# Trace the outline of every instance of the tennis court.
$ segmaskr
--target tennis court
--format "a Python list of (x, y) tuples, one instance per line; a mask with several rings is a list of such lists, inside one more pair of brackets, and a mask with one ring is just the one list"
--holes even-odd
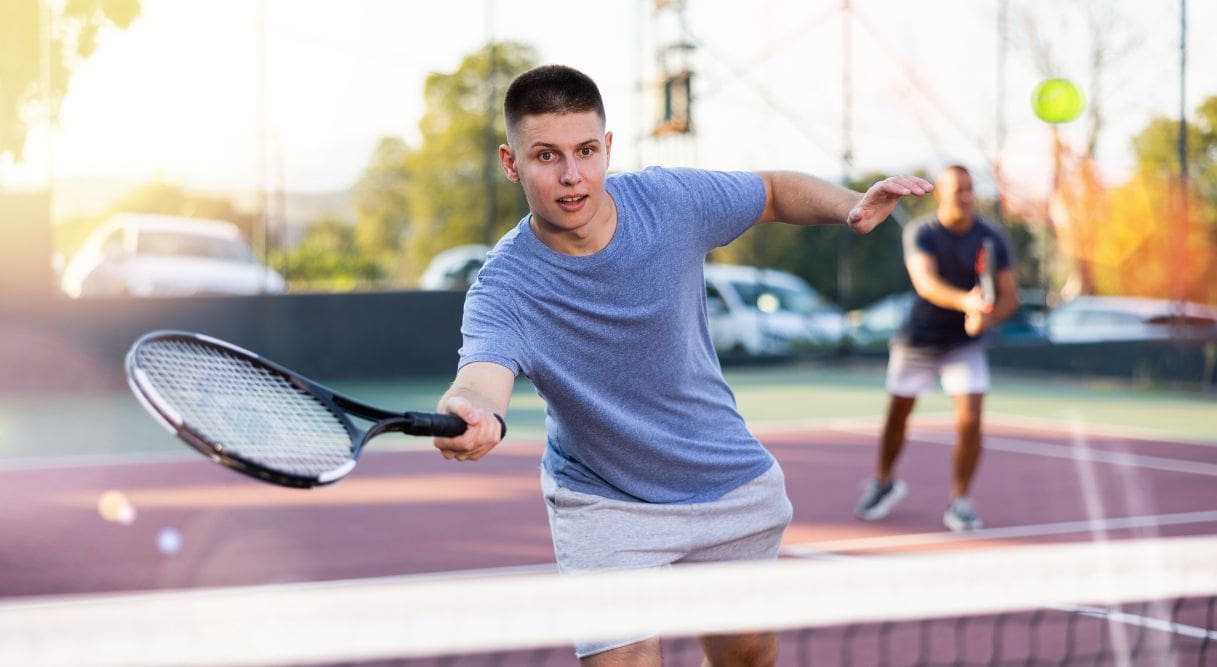
[[(553, 567), (548, 527), (536, 477), (542, 442), (542, 405), (525, 385), (513, 400), (511, 437), (494, 454), (477, 463), (446, 462), (421, 441), (394, 436), (377, 442), (348, 479), (333, 487), (305, 492), (259, 484), (210, 463), (164, 434), (125, 394), (3, 399), (0, 530), (5, 536), (0, 574), (0, 624), (33, 622), (32, 609), (76, 618), (59, 596), (86, 596), (90, 606), (130, 593), (244, 587), (228, 594), (309, 595), (294, 614), (319, 615), (361, 586), (379, 589), (551, 574)], [(849, 582), (860, 587), (898, 587), (888, 602), (929, 590), (960, 598), (983, 582), (955, 580), (953, 560), (924, 564), (934, 576), (903, 575), (886, 563), (891, 557), (975, 555), (963, 564), (1029, 545), (1082, 545), (1093, 549), (1074, 556), (1080, 573), (1104, 572), (1105, 545), (1164, 544), (1215, 533), (1217, 509), (1217, 411), (1210, 396), (999, 374), (988, 405), (985, 457), (974, 494), (987, 528), (967, 535), (946, 532), (939, 521), (947, 496), (952, 427), (946, 400), (928, 399), (915, 414), (901, 471), (911, 495), (885, 522), (861, 523), (851, 517), (859, 483), (871, 470), (883, 399), (879, 366), (818, 366), (731, 370), (727, 375), (754, 430), (783, 464), (796, 515), (784, 542), (784, 564), (877, 564)], [(1067, 621), (1021, 613), (996, 617), (965, 605), (955, 611), (982, 614), (979, 620), (926, 625), (872, 624), (783, 634), (783, 664), (1057, 664), (1070, 645), (1091, 664), (1216, 664), (1212, 589), (1200, 596), (1176, 591), (1177, 606), (1121, 607), (1126, 619), (1093, 610), (1055, 612)], [(293, 653), (245, 654), (247, 664), (400, 664), (374, 661), (440, 650), (429, 644), (411, 645), (402, 636), (431, 636), (415, 629), (396, 634), (391, 652), (353, 653), (341, 660), (317, 648), (306, 661)], [(88, 651), (88, 631), (64, 640), (62, 627), (43, 643), (27, 631), (24, 642), (0, 639), (0, 663), (82, 664), (48, 648), (51, 644)], [(436, 382), (350, 384), (343, 391), (379, 404), (429, 405), (444, 387)], [(569, 650), (559, 641), (553, 650), (485, 654), (476, 664), (573, 664)], [(991, 578), (1022, 590), (1052, 588), (1052, 574), (1020, 560), (1023, 570), (994, 568)], [(795, 605), (805, 618), (846, 609), (851, 588), (821, 585), (825, 597)], [(69, 420), (36, 431), (37, 416), (68, 404), (94, 420)], [(674, 640), (666, 651), (672, 664), (698, 664), (696, 642)], [(200, 649), (195, 664), (232, 664), (222, 654)], [(331, 628), (340, 634), (369, 621), (357, 612)], [(511, 642), (483, 645), (465, 634), (465, 650), (512, 649)], [(1140, 638), (1149, 625), (1174, 617), (1175, 625)], [(1187, 544), (1217, 554), (1210, 537)], [(176, 654), (168, 647), (141, 649), (154, 657)], [(523, 606), (499, 599), (500, 615)], [(746, 592), (732, 598), (745, 610)]]

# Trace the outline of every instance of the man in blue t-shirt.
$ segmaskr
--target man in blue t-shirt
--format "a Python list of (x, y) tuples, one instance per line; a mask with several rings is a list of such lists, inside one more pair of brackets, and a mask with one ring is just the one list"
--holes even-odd
[[(541, 66), (519, 76), (507, 89), (504, 105), (508, 141), (498, 152), (506, 178), (522, 185), (530, 212), (497, 243), (466, 298), (458, 374), (438, 409), (461, 416), (470, 426), (463, 436), (434, 441), (446, 459), (478, 460), (498, 444), (516, 375), (527, 375), (546, 404), (547, 443), (540, 476), (558, 565), (562, 572), (658, 567), (679, 563), (775, 558), (791, 512), (780, 467), (747, 429), (723, 378), (708, 333), (703, 267), (706, 253), (735, 239), (755, 224), (777, 220), (802, 225), (844, 223), (864, 234), (885, 218), (902, 196), (927, 194), (933, 186), (917, 177), (893, 177), (875, 184), (864, 196), (800, 173), (730, 173), (654, 168), (632, 173), (607, 175), (613, 134), (605, 131), (604, 105), (594, 81), (579, 72), (563, 66)], [(704, 636), (702, 644), (710, 664), (773, 665), (778, 647), (773, 633)], [(659, 639), (643, 636), (576, 644), (576, 653), (586, 665), (658, 665)]]
[[(989, 372), (984, 347), (984, 334), (1017, 310), (1019, 304), (1009, 244), (999, 229), (974, 213), (972, 179), (966, 168), (956, 165), (947, 168), (935, 182), (936, 213), (913, 221), (903, 231), (905, 263), (916, 293), (905, 325), (891, 343), (886, 385), (891, 398), (882, 434), (875, 478), (867, 481), (855, 513), (861, 520), (882, 520), (908, 491), (905, 484), (893, 476), (895, 464), (904, 446), (906, 425), (918, 396), (932, 390), (936, 378), (955, 404), (957, 437), (953, 457), (953, 480), (950, 498), (942, 521), (953, 531), (970, 531), (983, 527), (968, 495), (981, 455), (981, 418), (983, 398), (989, 387)], [(983, 294), (977, 270), (978, 260), (991, 262), (995, 269), (995, 299), (991, 304)], [(984, 256), (987, 240), (994, 256)]]

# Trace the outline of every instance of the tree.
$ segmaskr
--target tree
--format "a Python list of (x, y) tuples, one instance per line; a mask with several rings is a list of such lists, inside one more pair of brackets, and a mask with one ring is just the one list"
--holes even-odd
[[(494, 149), (507, 140), (501, 112), (497, 106), (488, 112), (488, 100), (493, 90), (498, 100), (514, 77), (536, 65), (533, 48), (519, 43), (508, 42), (487, 45), (476, 53), (465, 57), (456, 72), (431, 74), (425, 84), (426, 110), (420, 122), (421, 146), (405, 156), (410, 224), (406, 240), (406, 255), (413, 273), (420, 273), (432, 256), (448, 247), (485, 240), (486, 206), (493, 206), (495, 224), (489, 235), (493, 238), (508, 230), (528, 208), (520, 189), (505, 179), (497, 167), (488, 173), (486, 160), (498, 161)], [(487, 196), (486, 173), (496, 178), (492, 198)], [(492, 123), (494, 142), (487, 142), (488, 123)]]
[(1197, 110), (1195, 123), (1186, 123), (1188, 179), (1184, 190), (1178, 154), (1179, 120), (1157, 117), (1131, 140), (1138, 159), (1137, 171), (1127, 182), (1113, 187), (1102, 183), (1092, 160), (1071, 157), (1053, 206), (1058, 248), (1071, 260), (1075, 291), (1085, 294), (1113, 294), (1179, 299), (1217, 303), (1217, 96), (1206, 100)]
[[(1217, 95), (1204, 101), (1194, 112), (1195, 121), (1186, 123), (1189, 187), (1198, 197), (1217, 204)], [(1178, 153), (1179, 119), (1156, 118), (1133, 139), (1132, 143), (1140, 169), (1174, 177), (1181, 174)]]
[(300, 243), (291, 250), (272, 259), (272, 264), (281, 268), (293, 291), (305, 290), (346, 291), (372, 286), (384, 277), (382, 268), (357, 247), (355, 229), (340, 218), (327, 217), (311, 225)]
[[(73, 68), (81, 61), (90, 57), (96, 48), (99, 33), (106, 28), (126, 29), (140, 13), (140, 0), (66, 0), (59, 9), (50, 0), (4, 0), (4, 17), (0, 24), (0, 159), (9, 156), (16, 162), (22, 162), (27, 134), (31, 125), (45, 118), (55, 120), (61, 102), (68, 89)], [(49, 29), (44, 24), (44, 15), (51, 18)], [(44, 63), (44, 47), (48, 47), (48, 60)], [(44, 91), (44, 64), (46, 72)]]
[[(452, 246), (488, 241), (507, 231), (528, 208), (521, 191), (502, 176), (497, 157), (497, 146), (506, 141), (500, 106), (503, 92), (513, 78), (536, 64), (533, 48), (516, 42), (490, 44), (464, 58), (455, 72), (431, 74), (424, 84), (426, 109), (420, 121), (421, 144), (415, 149), (398, 137), (383, 138), (352, 192), (356, 216), (354, 241), (356, 250), (379, 265), (382, 275), (398, 284), (415, 280), (435, 254)], [(494, 206), (493, 223), (487, 230), (487, 206)]]
[(401, 267), (408, 265), (403, 258), (403, 238), (409, 226), (410, 178), (405, 168), (410, 149), (401, 138), (384, 137), (378, 145), (367, 168), (352, 190), (352, 203), (355, 213), (354, 247), (362, 254), (381, 267), (382, 274), (391, 279), (397, 277)]

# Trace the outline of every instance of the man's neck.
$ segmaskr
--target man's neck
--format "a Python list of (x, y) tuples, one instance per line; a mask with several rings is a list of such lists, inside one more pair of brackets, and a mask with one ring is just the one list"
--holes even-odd
[(586, 256), (596, 254), (608, 246), (615, 234), (618, 219), (616, 206), (612, 198), (608, 196), (609, 208), (605, 215), (595, 217), (584, 226), (574, 229), (562, 229), (540, 222), (535, 214), (530, 217), (530, 226), (535, 236), (546, 246), (559, 253), (572, 256)]
[(974, 218), (972, 214), (958, 211), (945, 211), (940, 208), (937, 214), (937, 218), (942, 225), (947, 228), (954, 231), (963, 232), (971, 228)]

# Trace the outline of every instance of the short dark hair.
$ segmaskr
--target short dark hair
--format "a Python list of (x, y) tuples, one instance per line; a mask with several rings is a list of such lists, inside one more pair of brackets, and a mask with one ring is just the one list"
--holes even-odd
[(945, 174), (947, 172), (953, 171), (966, 176), (971, 176), (970, 172), (966, 166), (956, 163), (955, 164), (951, 164), (942, 170), (941, 174)]
[(606, 117), (602, 98), (596, 83), (588, 76), (570, 67), (561, 65), (542, 65), (526, 71), (515, 78), (506, 91), (504, 103), (504, 115), (508, 132), (525, 116), (553, 113), (577, 113), (595, 111), (603, 121)]

